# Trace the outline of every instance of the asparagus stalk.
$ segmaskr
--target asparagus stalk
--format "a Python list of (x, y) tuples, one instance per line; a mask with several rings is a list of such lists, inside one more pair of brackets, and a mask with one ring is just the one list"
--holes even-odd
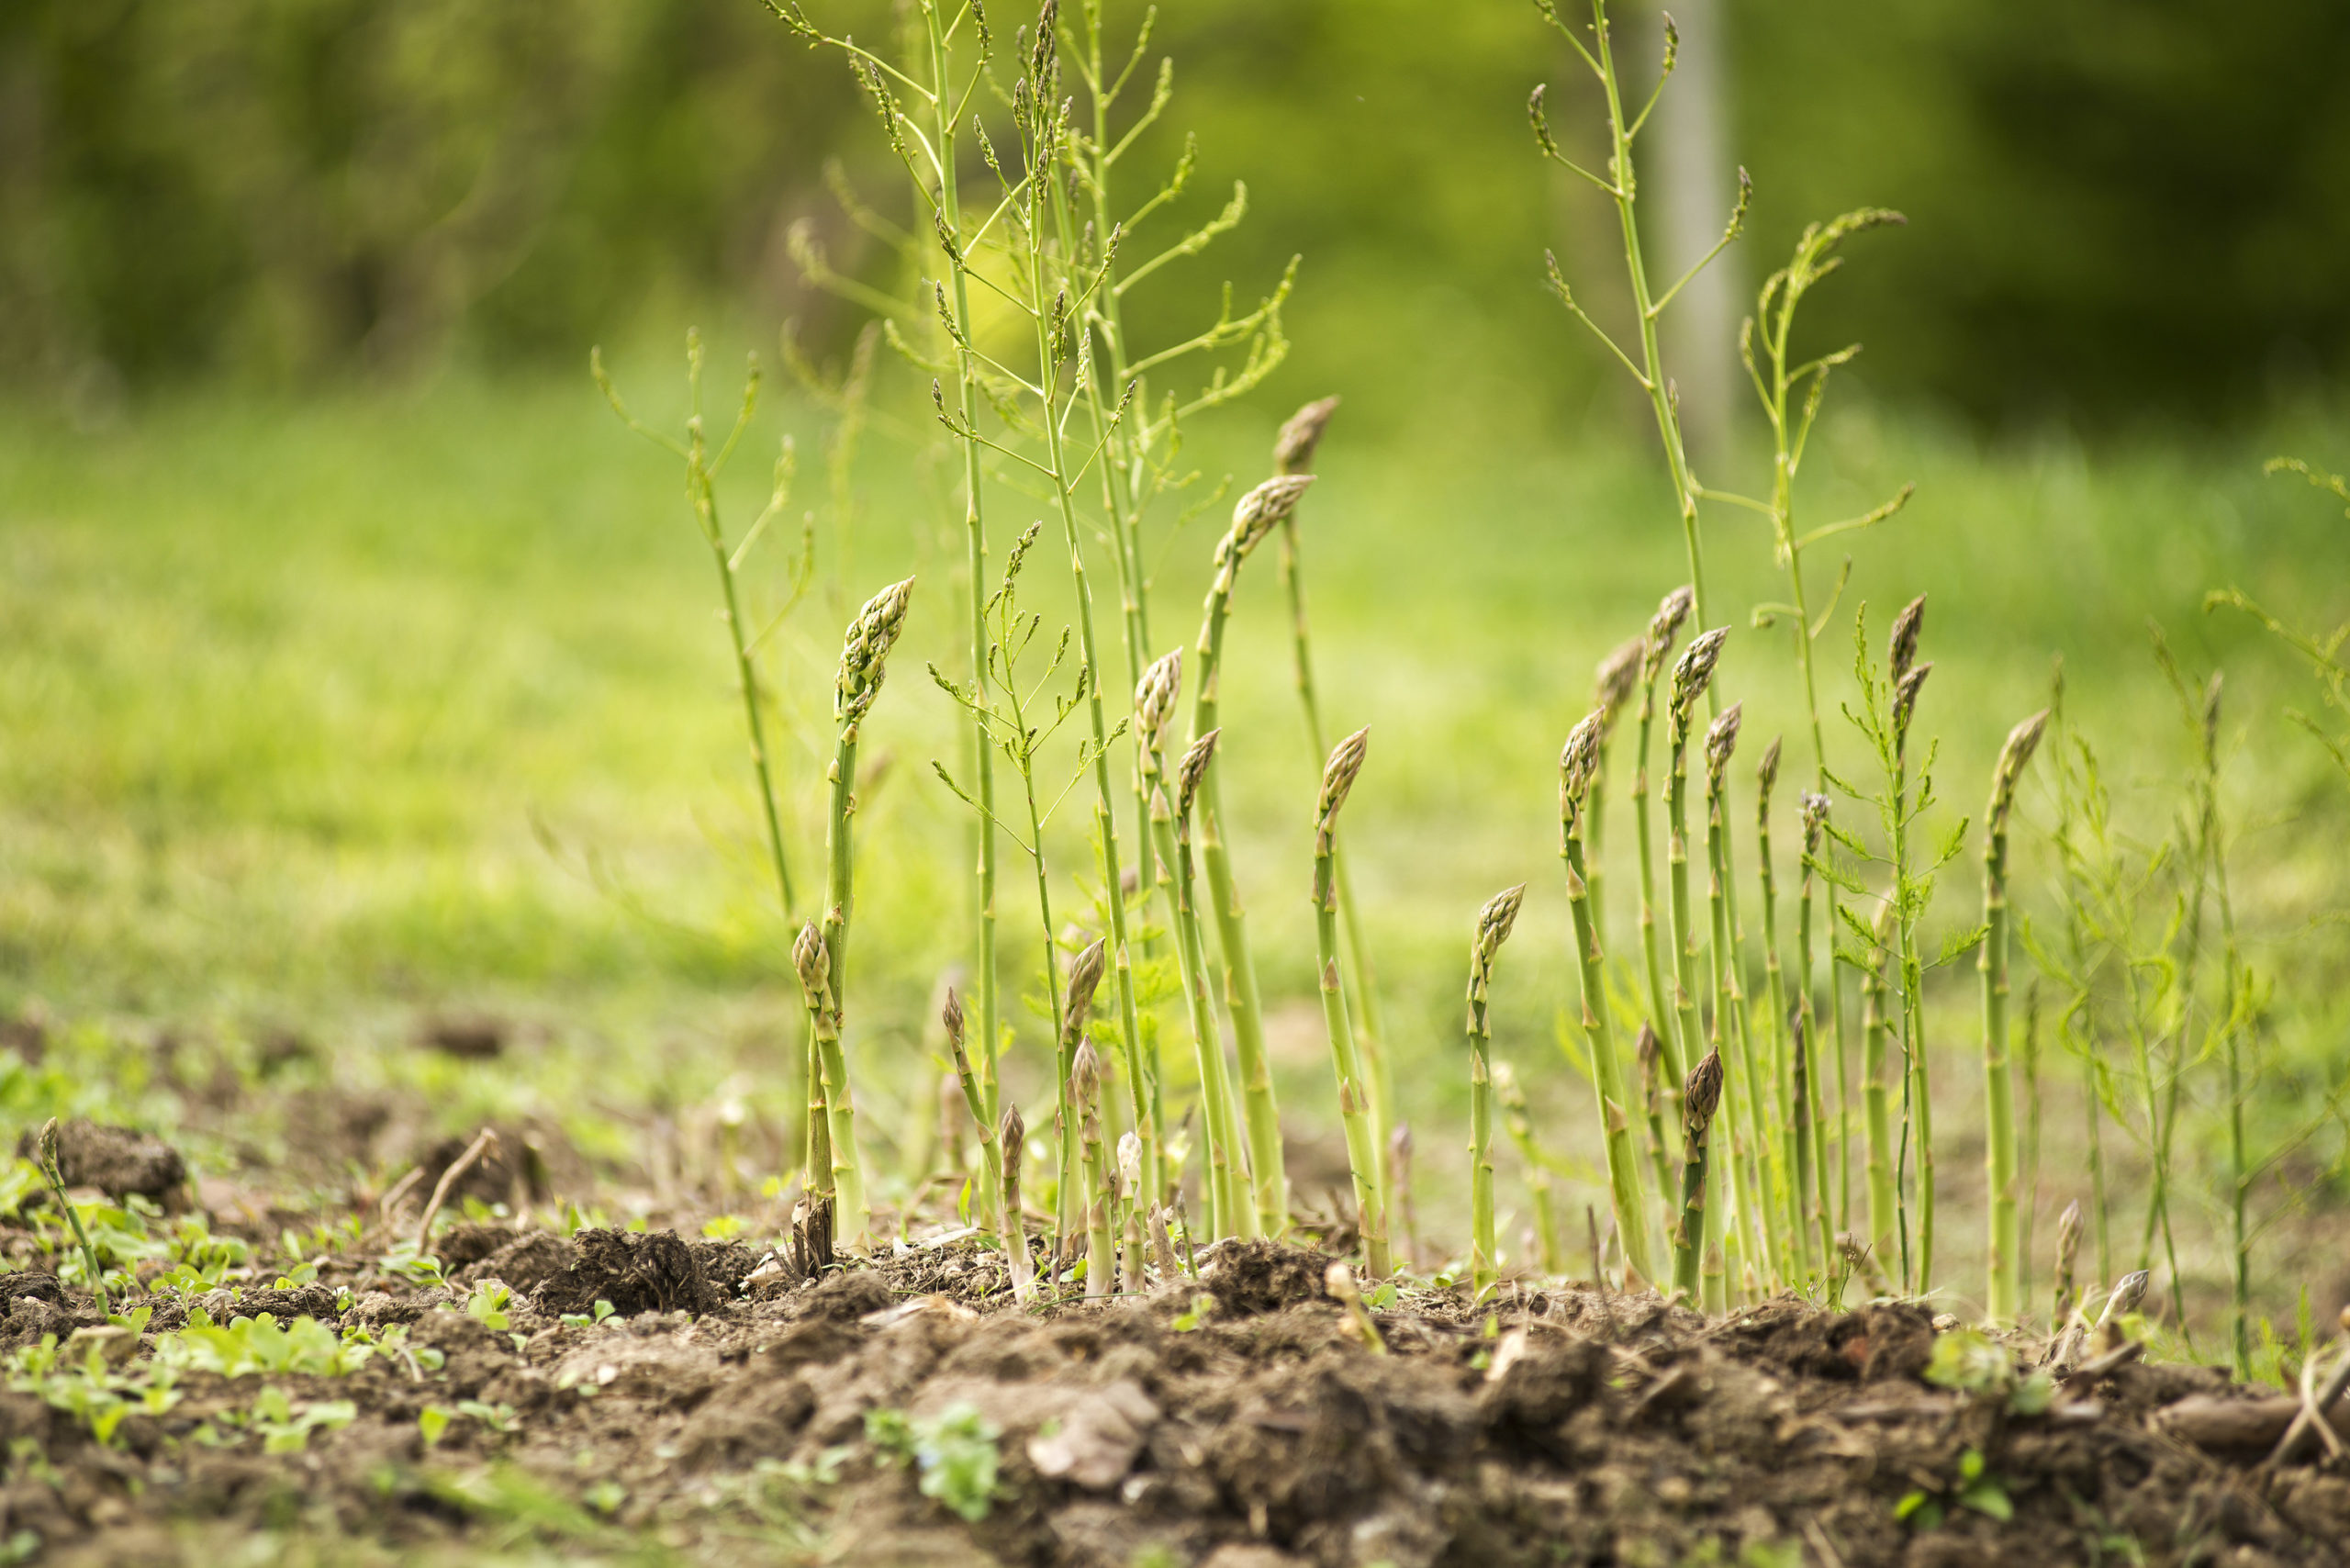
[(1083, 1039), (1075, 1050), (1070, 1086), (1078, 1114), (1083, 1160), (1083, 1200), (1087, 1243), (1086, 1297), (1095, 1299), (1110, 1294), (1116, 1264), (1111, 1215), (1114, 1179), (1104, 1148), (1101, 1111), (1100, 1056), (1090, 1039)]
[(999, 1235), (1006, 1255), (1015, 1303), (1025, 1306), (1034, 1295), (1033, 1270), (1020, 1194), (1021, 1164), (1024, 1152), (1025, 1126), (1016, 1104), (1007, 1105), (996, 1127), (996, 1143), (1001, 1161), (1000, 1182), (1002, 1198), (999, 1219)]
[(1686, 753), (1695, 702), (1707, 688), (1729, 629), (1724, 627), (1700, 633), (1673, 666), (1669, 711), (1668, 771), (1664, 790), (1668, 825), (1667, 853), (1670, 895), (1671, 938), (1674, 961), (1672, 1027), (1680, 1043), (1678, 1058), (1668, 1048), (1667, 1064), (1695, 1059), (1699, 1038), (1696, 996), (1697, 942), (1689, 888)]
[(1882, 1261), (1892, 1248), (1896, 1226), (1891, 1090), (1886, 1076), (1888, 1065), (1887, 969), (1895, 903), (1889, 898), (1882, 905), (1872, 933), (1875, 944), (1866, 956), (1868, 967), (1862, 982), (1863, 1082), (1865, 1131), (1865, 1162), (1869, 1241), (1873, 1256)]
[(1137, 1135), (1130, 1130), (1122, 1134), (1117, 1144), (1117, 1164), (1121, 1242), (1120, 1288), (1127, 1293), (1138, 1293), (1145, 1288), (1141, 1212), (1147, 1199), (1147, 1185), (1145, 1180), (1143, 1146)]
[(996, 1222), (1001, 1204), (1000, 1157), (995, 1143), (998, 1131), (986, 1112), (986, 1088), (971, 1063), (965, 1045), (966, 1018), (962, 1003), (953, 987), (947, 990), (940, 1015), (965, 1103), (978, 1131), (979, 1140), (978, 1222), (982, 1227)]
[(1978, 961), (1983, 984), (1984, 1050), (1987, 1133), (1986, 1168), (1991, 1202), (1987, 1273), (1987, 1304), (1991, 1322), (2003, 1325), (2015, 1323), (2022, 1305), (2019, 1277), (2020, 1238), (2013, 1095), (2009, 1058), (2009, 937), (2008, 911), (2009, 828), (2016, 785), (2044, 732), (2049, 714), (2044, 709), (2013, 727), (1999, 755), (1986, 814), (1985, 874), (1985, 935)]
[(814, 922), (806, 924), (795, 943), (793, 956), (809, 1010), (822, 1084), (830, 1179), (821, 1191), (834, 1199), (837, 1235), (854, 1243), (867, 1234), (867, 1216), (862, 1175), (856, 1155), (855, 1116), (839, 1030), (840, 1011), (832, 983), (827, 941)]
[(1684, 1168), (1681, 1209), (1674, 1229), (1674, 1288), (1695, 1299), (1699, 1290), (1700, 1249), (1704, 1246), (1708, 1133), (1720, 1098), (1723, 1076), (1718, 1050), (1711, 1050), (1688, 1075), (1684, 1091)]
[(1673, 1185), (1664, 1128), (1672, 1091), (1667, 1088), (1660, 1039), (1653, 1026), (1644, 1018), (1635, 1037), (1634, 1057), (1639, 1076), (1646, 1126), (1647, 1151), (1661, 1199), (1669, 1203)]
[(2071, 1201), (2059, 1216), (2051, 1323), (2060, 1332), (2076, 1303), (2076, 1280), (2077, 1260), (2083, 1225), (2082, 1212), (2078, 1200)]
[[(1354, 1026), (1372, 1098), (1374, 1121), (1383, 1145), (1392, 1140), (1396, 1124), (1393, 1074), (1386, 1054), (1382, 1013), (1368, 944), (1356, 907), (1348, 861), (1341, 844), (1336, 861), (1336, 878)], [(1295, 682), (1304, 714), (1312, 757), (1323, 757), (1327, 750), (1315, 681), (1301, 566), (1300, 533), (1294, 507), (1281, 521), (1280, 566), (1292, 622)], [(1333, 396), (1304, 404), (1279, 431), (1273, 454), (1277, 476), (1310, 476), (1317, 445), (1341, 399)], [(1386, 1194), (1392, 1209), (1394, 1193)]]
[(886, 588), (867, 602), (846, 630), (836, 681), (834, 712), (837, 733), (834, 756), (829, 770), (826, 901), (817, 951), (822, 955), (825, 979), (817, 1038), (823, 1067), (839, 1206), (836, 1210), (838, 1234), (854, 1246), (864, 1238), (867, 1222), (861, 1170), (854, 1137), (854, 1116), (841, 1035), (847, 974), (847, 939), (854, 909), (854, 817), (856, 754), (861, 722), (877, 699), (886, 675), (886, 659), (902, 631), (914, 578), (909, 577)]
[(1498, 1280), (1494, 1223), (1494, 1168), (1491, 1154), (1494, 1064), (1491, 1059), (1489, 991), (1493, 964), (1502, 944), (1507, 939), (1521, 903), (1525, 886), (1522, 882), (1492, 897), (1480, 912), (1472, 943), (1468, 991), (1467, 1033), (1471, 1057), (1471, 1144), (1472, 1216), (1472, 1269), (1473, 1294), (1480, 1300)]
[(1392, 1269), (1386, 1225), (1382, 1152), (1371, 1117), (1371, 1104), (1360, 1059), (1356, 1055), (1339, 966), (1335, 863), (1337, 815), (1348, 797), (1365, 756), (1368, 729), (1349, 734), (1334, 748), (1325, 767), (1316, 806), (1313, 900), (1315, 917), (1320, 988), (1326, 1032), (1333, 1056), (1341, 1115), (1358, 1204), (1368, 1272), (1373, 1279), (1384, 1277)]
[[(1221, 948), (1226, 1005), (1231, 1017), (1238, 1059), (1259, 1222), (1266, 1234), (1277, 1236), (1288, 1227), (1288, 1202), (1276, 1097), (1265, 1048), (1259, 988), (1224, 829), (1219, 773), (1210, 756), (1198, 789), (1202, 851)], [(1216, 728), (1217, 686), (1225, 633), (1238, 570), (1248, 554), (1294, 506), (1312, 480), (1310, 475), (1275, 476), (1247, 493), (1236, 507), (1232, 525), (1216, 547), (1198, 651), (1199, 673), (1193, 694), (1191, 737), (1193, 744)]]
[(1598, 745), (1598, 757), (1586, 805), (1584, 831), (1594, 924), (1605, 946), (1606, 939), (1606, 905), (1604, 894), (1605, 857), (1603, 834), (1609, 748), (1617, 724), (1634, 692), (1639, 689), (1648, 643), (1645, 634), (1628, 639), (1605, 656), (1595, 668), (1594, 709), (1605, 715)]
[[(1757, 1071), (1746, 1028), (1728, 903), (1730, 877), (1726, 841), (1727, 772), (1742, 721), (1742, 703), (1732, 703), (1709, 724), (1705, 736), (1707, 888), (1711, 980), (1715, 1001), (1708, 1045), (1718, 1051), (1727, 1047), (1737, 1053), (1740, 1080), (1730, 1087), (1730, 1136), (1722, 1171), (1729, 1188), (1746, 1258), (1774, 1275), (1779, 1271), (1768, 1206), (1768, 1181), (1762, 1106), (1765, 1085)], [(1739, 1108), (1743, 1106), (1745, 1128), (1739, 1126)]]
[(1214, 753), (1221, 732), (1213, 730), (1186, 750), (1175, 772), (1176, 803), (1169, 805), (1164, 768), (1154, 788), (1152, 812), (1162, 859), (1173, 868), (1171, 905), (1175, 913), (1179, 958), (1200, 1075), (1204, 1134), (1208, 1142), (1206, 1167), (1210, 1239), (1233, 1235), (1248, 1238), (1262, 1235), (1248, 1177), (1246, 1148), (1240, 1137), (1223, 1049), (1208, 989), (1204, 939), (1196, 907), (1196, 881), (1191, 842), (1191, 825), (1197, 786)]
[(1647, 629), (1640, 672), (1641, 700), (1638, 717), (1636, 765), (1632, 787), (1640, 888), (1639, 924), (1651, 1018), (1672, 1086), (1676, 1090), (1687, 1071), (1678, 1043), (1671, 994), (1666, 988), (1656, 928), (1656, 897), (1649, 772), (1658, 684), (1681, 626), (1690, 614), (1692, 591), (1684, 586), (1665, 595)]
[(1836, 1066), (1839, 1116), (1835, 1156), (1842, 1189), (1841, 1204), (1831, 1224), (1830, 1188), (1825, 1132), (1824, 1078), (1818, 1062), (1818, 1035), (1809, 977), (1813, 972), (1813, 913), (1818, 865), (1823, 847), (1830, 801), (1824, 794), (1807, 792), (1802, 795), (1803, 861), (1797, 930), (1798, 973), (1805, 978), (1798, 996), (1797, 1054), (1807, 1064), (1810, 1098), (1810, 1119), (1815, 1152), (1815, 1189), (1810, 1196), (1823, 1280), (1835, 1269), (1834, 1230), (1849, 1224), (1851, 1116), (1850, 1090), (1845, 1063), (1840, 1052)]
[(1814, 1157), (1808, 1062), (1804, 1053), (1799, 1021), (1791, 1021), (1777, 943), (1775, 872), (1770, 834), (1770, 806), (1781, 757), (1781, 741), (1775, 735), (1765, 749), (1757, 769), (1756, 825), (1768, 1042), (1772, 1056), (1770, 1080), (1778, 1101), (1778, 1123), (1785, 1141), (1777, 1148), (1778, 1168), (1784, 1182), (1784, 1215), (1774, 1206), (1774, 1220), (1781, 1225), (1789, 1283), (1795, 1283), (1809, 1266), (1805, 1215)]
[(1534, 1140), (1527, 1100), (1509, 1061), (1496, 1058), (1492, 1063), (1493, 1090), (1505, 1115), (1505, 1129), (1520, 1157), (1534, 1214), (1543, 1272), (1547, 1275), (1563, 1274), (1565, 1267), (1550, 1169)]
[[(1077, 1058), (1086, 1043), (1086, 1025), (1092, 1001), (1106, 967), (1103, 942), (1098, 939), (1072, 958), (1067, 979), (1067, 997), (1059, 1042), (1058, 1064), (1064, 1091), (1059, 1128), (1061, 1187), (1057, 1216), (1056, 1266), (1065, 1267), (1072, 1236), (1089, 1226), (1090, 1212), (1084, 1205), (1082, 1159), (1082, 1106), (1079, 1103)], [(1093, 1062), (1094, 1079), (1098, 1087), (1100, 1065), (1098, 1053)]]
[[(41, 1172), (58, 1206), (65, 1217), (79, 1248), (98, 1313), (103, 1317), (111, 1316), (111, 1307), (100, 1259), (69, 1195), (62, 1170), (59, 1148), (59, 1123), (51, 1116), (42, 1126), (38, 1145)], [(431, 1216), (428, 1213), (426, 1224), (429, 1228)]]
[(1612, 1203), (1627, 1261), (1643, 1279), (1655, 1280), (1647, 1218), (1617, 1057), (1615, 1051), (1603, 976), (1604, 957), (1590, 903), (1583, 826), (1588, 790), (1597, 770), (1599, 738), (1605, 717), (1595, 711), (1577, 724), (1565, 744), (1561, 757), (1561, 850), (1577, 956), (1582, 1014), (1602, 1132)]
[(1918, 1241), (1914, 1263), (1909, 1252), (1905, 1182), (1896, 1175), (1896, 1213), (1902, 1241), (1905, 1287), (1920, 1295), (1931, 1291), (1936, 1193), (1930, 1077), (1923, 1029), (1921, 962), (1916, 942), (1917, 917), (1922, 913), (1911, 876), (1908, 835), (1910, 811), (1907, 790), (1907, 743), (1918, 697), (1933, 665), (1914, 660), (1925, 606), (1922, 594), (1903, 609), (1891, 628), (1888, 666), (1893, 680), (1893, 819), (1895, 899), (1905, 1062), (1903, 1159), (1914, 1146), (1918, 1162)]

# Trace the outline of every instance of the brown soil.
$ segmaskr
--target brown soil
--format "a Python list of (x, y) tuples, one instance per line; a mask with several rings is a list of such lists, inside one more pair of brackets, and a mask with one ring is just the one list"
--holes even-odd
[[(1761, 1564), (2341, 1563), (2350, 1535), (2350, 1463), (2337, 1460), (2267, 1472), (2184, 1439), (2177, 1413), (2252, 1401), (2206, 1368), (2126, 1365), (2034, 1417), (1921, 1380), (1937, 1332), (1920, 1308), (1892, 1303), (1830, 1315), (1788, 1299), (1712, 1321), (1647, 1296), (1521, 1289), (1487, 1312), (1451, 1290), (1408, 1291), (1377, 1318), (1387, 1353), (1373, 1353), (1322, 1290), (1322, 1255), (1259, 1242), (1204, 1255), (1201, 1275), (1107, 1303), (1014, 1308), (997, 1257), (964, 1237), (808, 1278), (749, 1248), (603, 1229), (576, 1236), (460, 1224), (438, 1238), (453, 1289), (412, 1289), (365, 1253), (331, 1261), (314, 1285), (206, 1297), (215, 1319), (263, 1311), (408, 1332), (446, 1359), (436, 1372), (381, 1355), (346, 1378), (185, 1376), (168, 1413), (129, 1416), (109, 1447), (32, 1393), (0, 1393), (0, 1435), (10, 1446), (0, 1541), (32, 1531), (57, 1562), (196, 1560), (257, 1528), (299, 1530), (385, 1556), (453, 1557), (530, 1543), (565, 1558), (643, 1554), (650, 1542), (693, 1562), (1089, 1565)], [(901, 1409), (914, 1422), (968, 1405), (999, 1432), (1000, 1475), (984, 1518), (966, 1523), (866, 1438), (868, 1412)], [(352, 1400), (358, 1418), (277, 1455), (250, 1438), (207, 1445), (268, 1382), (298, 1401)], [(36, 1274), (0, 1275), (0, 1338), (15, 1345), (97, 1324), (86, 1300)], [(1970, 1450), (2014, 1514), (2008, 1523), (1957, 1505), (1932, 1529), (1896, 1518), (1906, 1495), (1955, 1495)], [(464, 1314), (464, 1284), (497, 1279), (514, 1292), (504, 1330)], [(497, 1419), (457, 1414), (428, 1446), (419, 1417), (472, 1401)], [(599, 1325), (562, 1324), (602, 1300), (615, 1310)], [(166, 1300), (151, 1332), (184, 1316)]]

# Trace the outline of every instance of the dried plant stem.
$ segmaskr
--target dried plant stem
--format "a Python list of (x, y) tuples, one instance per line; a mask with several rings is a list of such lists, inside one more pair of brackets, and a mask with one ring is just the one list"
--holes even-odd
[[(1490, 981), (1494, 958), (1509, 934), (1522, 901), (1524, 883), (1495, 895), (1481, 911), (1472, 937), (1468, 988), (1467, 1034), (1471, 1058), (1472, 1281), (1473, 1296), (1480, 1300), (1498, 1280), (1491, 1135), (1494, 1090), (1489, 1008)], [(1555, 1242), (1548, 1238), (1548, 1215), (1537, 1216), (1545, 1232), (1546, 1270)]]
[(1336, 884), (1336, 827), (1337, 815), (1362, 765), (1368, 731), (1359, 731), (1338, 743), (1325, 768), (1315, 818), (1313, 904), (1315, 919), (1319, 985), (1326, 1033), (1333, 1057), (1340, 1112), (1359, 1212), (1368, 1274), (1382, 1279), (1391, 1271), (1382, 1146), (1372, 1118), (1371, 1099), (1349, 1019), (1340, 968)]
[[(1278, 1108), (1264, 1044), (1261, 1006), (1246, 924), (1222, 823), (1220, 769), (1212, 756), (1203, 768), (1197, 799), (1201, 848), (1222, 955), (1225, 1003), (1233, 1026), (1259, 1226), (1265, 1235), (1278, 1237), (1288, 1228), (1288, 1200)], [(1198, 647), (1191, 726), (1192, 743), (1217, 729), (1217, 688), (1225, 633), (1239, 566), (1311, 483), (1304, 475), (1271, 479), (1245, 495), (1236, 508), (1232, 527), (1218, 543)]]
[(2010, 733), (1998, 762), (1986, 817), (1985, 871), (1985, 933), (1977, 965), (1982, 976), (1986, 1114), (1986, 1169), (1990, 1204), (1986, 1305), (1991, 1323), (2005, 1326), (2017, 1322), (2023, 1300), (2019, 1268), (2021, 1252), (2013, 1092), (2009, 1058), (2008, 1003), (2010, 990), (2008, 899), (2009, 827), (2016, 784), (2042, 735), (2049, 714), (2044, 710), (2020, 723)]
[(1590, 1059), (1610, 1190), (1620, 1241), (1628, 1262), (1643, 1279), (1656, 1280), (1637, 1155), (1634, 1148), (1620, 1063), (1615, 1048), (1604, 979), (1604, 957), (1591, 904), (1583, 830), (1588, 790), (1598, 770), (1598, 741), (1606, 719), (1596, 711), (1576, 725), (1562, 751), (1561, 761), (1561, 850), (1577, 958), (1583, 1026)]

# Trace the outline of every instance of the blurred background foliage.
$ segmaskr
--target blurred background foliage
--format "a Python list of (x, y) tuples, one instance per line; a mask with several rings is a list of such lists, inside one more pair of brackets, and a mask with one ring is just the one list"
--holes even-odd
[[(452, 363), (575, 364), (586, 343), (729, 310), (755, 342), (793, 317), (819, 347), (846, 341), (853, 313), (806, 291), (789, 252), (798, 224), (853, 268), (858, 237), (823, 185), (831, 159), (867, 196), (894, 208), (885, 158), (838, 62), (795, 49), (755, 0), (14, 0), (0, 10), (0, 382), (84, 401), (219, 373), (293, 387), (354, 373), (408, 376)], [(2350, 9), (2328, 0), (2071, 0), (2055, 7), (1820, 0), (1714, 6), (1729, 151), (1759, 184), (1752, 235), (1729, 254), (1742, 298), (1807, 219), (1866, 203), (1901, 207), (1913, 223), (1822, 301), (1817, 330), (1866, 339), (1869, 384), (1998, 430), (2058, 419), (2089, 431), (2154, 417), (2250, 420), (2350, 365)], [(1189, 0), (1162, 16), (1159, 41), (1182, 62), (1167, 155), (1186, 126), (1213, 127), (1189, 200), (1207, 213), (1246, 177), (1253, 209), (1214, 270), (1248, 286), (1306, 256), (1283, 391), (1343, 386), (1374, 424), (1441, 417), (1472, 377), (1539, 415), (1618, 409), (1621, 392), (1539, 291), (1539, 250), (1605, 262), (1613, 224), (1547, 174), (1526, 135), (1522, 102), (1536, 81), (1581, 87), (1531, 8), (1511, 0), (1436, 9), (1406, 0)], [(837, 0), (819, 12), (872, 39), (893, 25), (886, 4)]]

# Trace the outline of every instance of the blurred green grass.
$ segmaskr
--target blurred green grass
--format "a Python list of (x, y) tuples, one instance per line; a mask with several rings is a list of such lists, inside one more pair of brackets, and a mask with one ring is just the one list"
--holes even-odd
[[(456, 377), (415, 391), (160, 396), (95, 431), (18, 404), (0, 430), (0, 1008), (169, 1023), (240, 1039), (290, 1024), (330, 1043), (330, 1073), (425, 1083), (455, 1116), (521, 1106), (563, 1114), (749, 1092), (788, 1126), (798, 1001), (764, 865), (710, 575), (667, 456), (623, 433), (585, 377)], [(1348, 841), (1386, 991), (1408, 1115), (1438, 1130), (1460, 1119), (1458, 972), (1474, 909), (1502, 885), (1532, 884), (1496, 992), (1498, 1042), (1549, 1104), (1580, 1103), (1551, 1036), (1571, 989), (1556, 856), (1555, 751), (1589, 700), (1592, 667), (1684, 574), (1668, 502), (1646, 446), (1607, 427), (1559, 439), (1507, 407), (1459, 400), (1421, 443), (1355, 438), (1341, 409), (1302, 515), (1326, 720), (1373, 730)], [(2143, 631), (2159, 619), (2191, 668), (2228, 666), (2249, 926), (2266, 958), (2332, 973), (2333, 938), (2305, 933), (2340, 900), (2337, 868), (2307, 850), (2338, 832), (2340, 783), (2278, 711), (2310, 697), (2285, 654), (2241, 620), (2202, 613), (2206, 588), (2238, 584), (2304, 622), (2339, 613), (2348, 540), (2324, 497), (2259, 472), (2272, 449), (2344, 464), (2339, 421), (2322, 407), (2253, 441), (1989, 446), (1958, 429), (1886, 412), (1851, 387), (1816, 449), (1812, 520), (1857, 511), (1914, 477), (1910, 509), (1856, 544), (1853, 581), (1821, 646), (1831, 709), (1848, 687), (1851, 611), (1929, 592), (1927, 726), (1940, 736), (1944, 823), (1974, 808), (1999, 736), (2044, 696), (2061, 655), (2075, 716), (2108, 754), (2125, 816), (2159, 833), (2186, 745)], [(878, 1128), (905, 1123), (928, 1001), (968, 933), (968, 821), (927, 766), (966, 767), (951, 708), (922, 665), (956, 669), (958, 548), (940, 532), (942, 477), (883, 424), (866, 446), (852, 517), (824, 512), (822, 418), (798, 404), (764, 414), (726, 488), (737, 530), (764, 497), (764, 442), (796, 433), (823, 575), (764, 656), (780, 704), (794, 854), (811, 886), (821, 850), (820, 773), (837, 633), (865, 593), (912, 570), (922, 582), (865, 750), (888, 760), (862, 816), (858, 967), (849, 1016)], [(1225, 687), (1231, 790), (1288, 1110), (1308, 1134), (1326, 1120), (1306, 900), (1312, 781), (1270, 557), (1245, 573)], [(1785, 640), (1746, 629), (1745, 606), (1776, 595), (1762, 530), (1726, 508), (1708, 521), (1711, 591), (1736, 624), (1723, 689), (1750, 705), (1740, 778), (1774, 732), (1808, 773)], [(464, 1071), (399, 1050), (419, 1015), (454, 1006), (497, 1009), (536, 1025), (505, 1063)], [(1160, 649), (1191, 641), (1220, 508), (1160, 545), (1153, 609)], [(1254, 407), (1192, 433), (1204, 478), (1259, 476), (1279, 409)], [(1001, 893), (1008, 982), (1029, 988), (1039, 946), (1017, 867)], [(672, 359), (632, 353), (620, 377), (649, 420), (681, 413)], [(1950, 1081), (1968, 1079), (1972, 969), (1938, 977)], [(1065, 917), (1086, 867), (1081, 802), (1050, 834)], [(1628, 817), (1617, 817), (1611, 915), (1620, 948), (1631, 934)], [(1067, 614), (1065, 575), (1041, 552), (1029, 589), (1050, 622)], [(754, 557), (753, 603), (782, 601), (787, 549)], [(1970, 921), (1971, 861), (1946, 875), (1941, 924)], [(994, 498), (999, 550), (1030, 507), (1009, 491)], [(1014, 1008), (1025, 1077), (1042, 1053), (1036, 1021)], [(1423, 1131), (1423, 1165), (1449, 1170), (1451, 1133)], [(2020, 881), (2032, 908), (2044, 857), (2027, 841)], [(1756, 464), (1734, 454), (1707, 480), (1731, 486)], [(1583, 1117), (1551, 1118), (1571, 1145)]]

